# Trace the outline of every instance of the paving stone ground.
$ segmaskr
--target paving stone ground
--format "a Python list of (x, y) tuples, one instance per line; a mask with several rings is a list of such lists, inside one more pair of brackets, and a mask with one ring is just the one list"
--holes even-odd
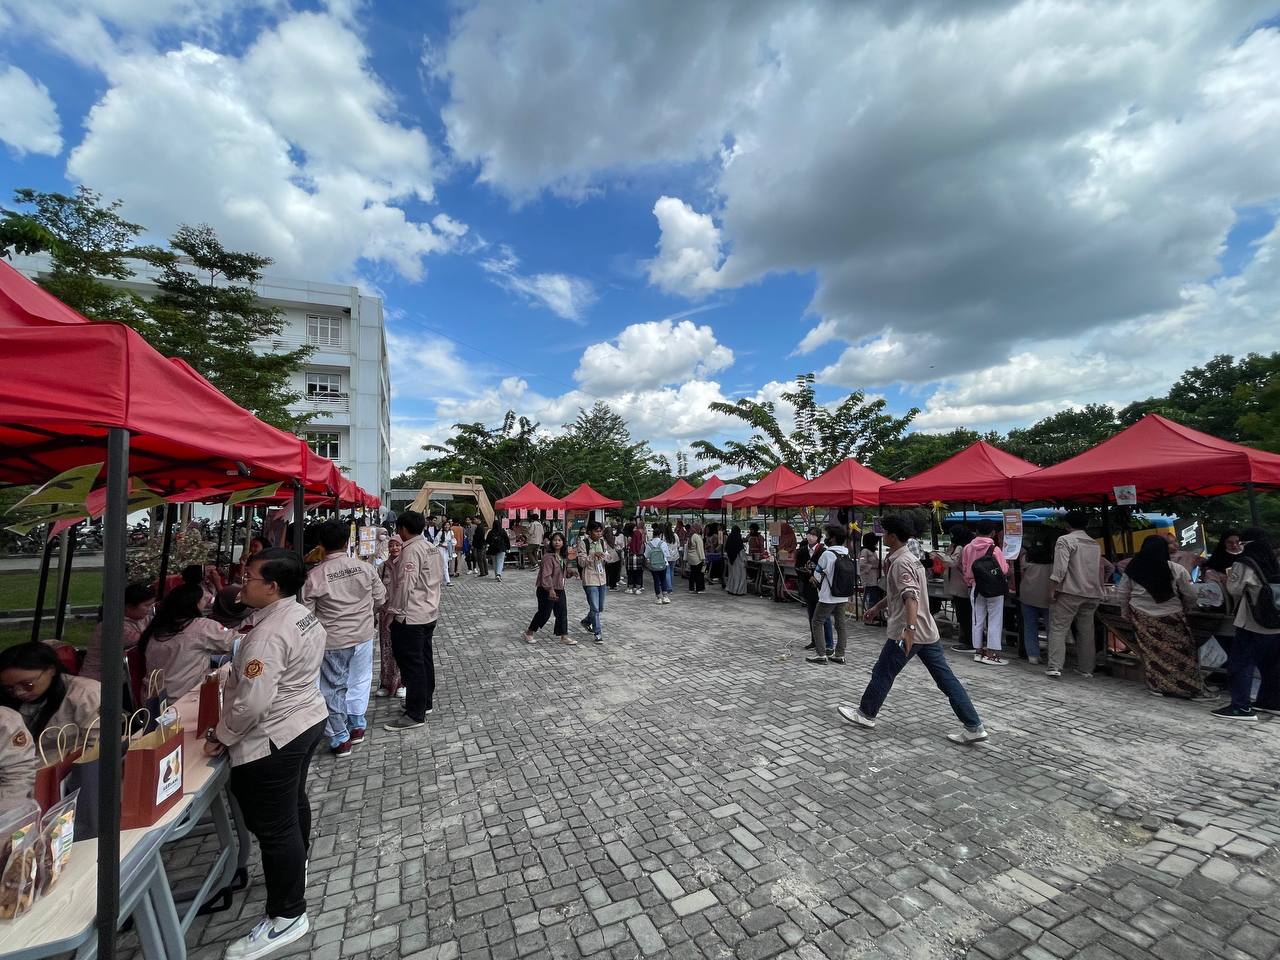
[[(345, 958), (770, 958), (1128, 958), (1265, 960), (1279, 955), (1280, 717), (1249, 727), (1212, 720), (1203, 706), (1155, 700), (1134, 684), (1105, 678), (1049, 680), (1029, 664), (983, 667), (956, 653), (951, 660), (992, 733), (989, 743), (965, 749), (944, 739), (958, 724), (919, 663), (908, 666), (871, 732), (844, 724), (834, 708), (858, 699), (884, 634), (854, 626), (847, 666), (815, 667), (802, 660), (803, 610), (799, 605), (678, 590), (670, 606), (616, 592), (607, 597), (605, 644), (570, 647), (516, 642), (534, 608), (532, 571), (511, 571), (502, 584), (465, 577), (447, 591), (436, 636), (437, 694), (427, 729), (396, 735), (375, 726), (350, 762), (318, 754), (311, 777), (315, 830), (308, 894), (313, 933), (291, 952), (318, 960)], [(198, 921), (189, 937), (194, 958), (210, 960), (263, 913), (263, 895), (255, 850), (252, 887), (226, 912)], [(167, 856), (171, 882), (180, 886), (213, 852), (208, 838), (176, 845)], [(569, 589), (571, 621), (586, 610), (580, 590)], [(375, 699), (373, 719), (390, 719), (393, 704)]]

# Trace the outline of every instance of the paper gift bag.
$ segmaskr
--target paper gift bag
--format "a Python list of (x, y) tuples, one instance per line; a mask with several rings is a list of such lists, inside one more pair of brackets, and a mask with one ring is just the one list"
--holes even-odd
[(153, 731), (131, 741), (125, 757), (121, 791), (122, 800), (121, 829), (132, 829), (151, 826), (182, 799), (184, 760), (182, 729), (180, 723), (162, 721)]
[(145, 698), (143, 706), (149, 714), (149, 721), (145, 727), (146, 732), (152, 732), (168, 708), (168, 704), (165, 694), (165, 673), (161, 670), (153, 670), (148, 673), (145, 679)]
[(197, 728), (198, 733), (202, 736), (217, 726), (220, 720), (222, 693), (221, 672), (215, 671), (209, 674), (199, 688), (199, 702)]
[[(81, 753), (78, 727), (74, 724), (68, 724), (61, 727), (50, 727), (45, 729), (37, 739), (37, 745), (40, 764), (36, 771), (33, 795), (42, 812), (63, 800), (63, 785), (72, 764)], [(47, 745), (55, 749), (46, 750)]]
[(85, 731), (77, 756), (70, 766), (63, 785), (63, 797), (68, 796), (73, 791), (79, 791), (79, 799), (75, 809), (74, 826), (76, 839), (87, 839), (99, 836), (100, 825), (98, 803), (101, 782), (100, 739), (93, 737), (94, 729), (98, 722), (96, 718)]

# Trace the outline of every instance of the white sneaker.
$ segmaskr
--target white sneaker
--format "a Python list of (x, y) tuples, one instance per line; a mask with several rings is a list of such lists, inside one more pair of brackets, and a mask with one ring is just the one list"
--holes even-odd
[(1002, 658), (997, 654), (989, 654), (974, 659), (978, 662), (989, 665), (1006, 665), (1008, 661)]
[(667, 604), (671, 603), (670, 595), (666, 595), (664, 594), (662, 598), (662, 603)]
[(396, 697), (401, 699), (405, 699), (407, 692), (407, 688), (401, 686), (396, 692)]
[(853, 708), (845, 706), (840, 706), (838, 711), (842, 717), (848, 721), (867, 728), (874, 728), (877, 721), (873, 718), (868, 717), (863, 714), (859, 708)]
[(538, 638), (536, 636), (526, 633), (521, 635), (521, 639), (528, 644), (535, 644), (538, 642)]
[(1029, 657), (1027, 662), (1032, 665), (1038, 665), (1041, 663), (1041, 659), (1038, 657)]
[(658, 597), (656, 601), (659, 605), (665, 602), (663, 598), (662, 597)]
[(983, 741), (988, 740), (988, 734), (983, 725), (979, 724), (975, 729), (964, 728), (960, 733), (948, 734), (946, 738), (952, 742), (965, 745), (969, 745)]
[(566, 635), (561, 638), (560, 642), (564, 645), (578, 645), (579, 641), (567, 635)]
[(385, 688), (379, 688), (376, 692), (375, 696), (380, 698), (384, 698), (392, 695)]
[(1051, 669), (1046, 670), (1046, 676), (1052, 678), (1060, 678), (1062, 674), (1061, 670)]
[(308, 917), (304, 914), (296, 918), (264, 918), (258, 922), (249, 934), (230, 943), (225, 952), (225, 960), (255, 960), (267, 956), (300, 939), (308, 933), (310, 928)]

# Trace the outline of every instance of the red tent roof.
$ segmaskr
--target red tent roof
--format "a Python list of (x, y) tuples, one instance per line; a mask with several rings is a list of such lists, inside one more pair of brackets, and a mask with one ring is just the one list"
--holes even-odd
[(563, 498), (563, 504), (565, 509), (580, 511), (622, 507), (622, 501), (605, 497), (596, 491), (587, 483), (583, 483), (575, 490)]
[(670, 507), (670, 501), (683, 497), (691, 493), (696, 489), (683, 478), (678, 478), (668, 489), (657, 495), (639, 501), (639, 507)]
[(512, 494), (498, 500), (494, 504), (495, 509), (509, 510), (516, 509), (565, 509), (565, 502), (548, 494), (531, 481)]
[(1017, 499), (1013, 492), (1013, 479), (1037, 471), (1036, 466), (983, 441), (978, 441), (942, 462), (914, 476), (895, 483), (887, 482), (880, 492), (880, 502), (887, 504), (918, 504), (936, 501), (984, 504)]
[(709, 508), (712, 504), (711, 493), (725, 485), (724, 481), (716, 475), (711, 475), (700, 486), (694, 489), (692, 493), (669, 500), (665, 505), (670, 508), (691, 509), (703, 510)]
[(888, 480), (849, 457), (815, 479), (790, 488), (775, 497), (772, 504), (780, 506), (812, 506), (821, 507), (870, 506), (879, 504), (879, 490)]
[(1073, 458), (1015, 479), (1012, 486), (1015, 498), (1022, 500), (1097, 501), (1114, 500), (1114, 486), (1135, 485), (1139, 501), (1178, 495), (1213, 496), (1242, 491), (1249, 483), (1257, 487), (1280, 488), (1280, 456), (1213, 437), (1150, 413), (1124, 431)]
[(743, 490), (722, 498), (726, 504), (736, 508), (741, 507), (768, 506), (777, 505), (778, 494), (805, 483), (804, 479), (784, 465), (779, 465), (759, 481)]
[[(121, 426), (131, 430), (130, 473), (164, 494), (202, 487), (244, 488), (298, 476), (304, 442), (267, 426), (224, 396), (190, 369), (165, 359), (132, 330), (117, 323), (91, 323), (0, 261), (0, 377), (12, 387), (0, 408), (0, 482), (24, 483), (44, 481), (72, 467), (105, 459), (106, 429)], [(240, 464), (252, 475), (241, 476)]]

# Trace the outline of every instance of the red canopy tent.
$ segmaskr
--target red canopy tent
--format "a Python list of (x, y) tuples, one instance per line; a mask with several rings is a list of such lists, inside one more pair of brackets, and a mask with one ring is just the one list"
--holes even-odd
[(710, 494), (726, 484), (718, 475), (712, 475), (705, 480), (702, 485), (694, 489), (692, 493), (672, 499), (665, 506), (674, 509), (689, 509), (702, 510), (711, 509), (714, 504)]
[(805, 483), (804, 479), (784, 465), (779, 465), (759, 481), (744, 490), (725, 496), (723, 500), (729, 507), (753, 507), (777, 505), (777, 497), (784, 492)]
[(587, 483), (583, 483), (575, 490), (563, 498), (564, 509), (576, 511), (590, 511), (622, 507), (622, 501), (608, 498), (600, 494), (592, 488)]
[(554, 509), (565, 509), (565, 504), (563, 500), (552, 496), (530, 481), (509, 496), (500, 499), (494, 503), (494, 508), (504, 510), (531, 509), (539, 510)]
[(1037, 467), (984, 441), (978, 441), (942, 462), (914, 476), (895, 483), (887, 481), (880, 491), (880, 502), (886, 504), (920, 504), (935, 501), (986, 504), (1018, 499), (1013, 492), (1014, 479), (1037, 471)]
[(683, 478), (678, 478), (669, 488), (661, 493), (649, 498), (639, 500), (639, 506), (643, 508), (653, 507), (658, 508), (665, 508), (671, 505), (670, 501), (681, 498), (694, 492), (695, 488)]
[(1135, 485), (1138, 501), (1177, 496), (1214, 496), (1259, 488), (1280, 489), (1280, 456), (1213, 437), (1150, 413), (1124, 431), (1073, 458), (1013, 479), (1013, 497), (1025, 501), (1048, 500), (1086, 502), (1113, 502), (1115, 486)]
[(879, 503), (879, 490), (888, 480), (849, 457), (813, 480), (794, 486), (775, 496), (771, 504), (778, 506), (807, 506), (824, 507), (873, 506)]

